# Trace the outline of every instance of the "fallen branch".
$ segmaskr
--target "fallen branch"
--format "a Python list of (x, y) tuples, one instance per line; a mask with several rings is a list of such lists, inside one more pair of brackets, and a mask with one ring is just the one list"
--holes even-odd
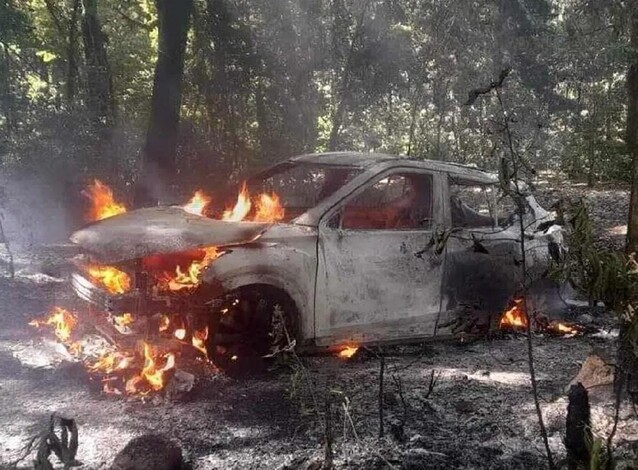
[(440, 374), (436, 374), (436, 370), (433, 369), (431, 372), (430, 379), (428, 386), (428, 388), (424, 398), (426, 399), (430, 396), (434, 389), (438, 380)]

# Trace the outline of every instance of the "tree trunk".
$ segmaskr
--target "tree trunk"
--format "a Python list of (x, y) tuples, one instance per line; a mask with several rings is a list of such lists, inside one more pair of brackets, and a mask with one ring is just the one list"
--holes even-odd
[(151, 205), (170, 197), (168, 186), (176, 170), (176, 153), (181, 101), (181, 84), (183, 76), (185, 50), (190, 17), (193, 5), (192, 0), (156, 0), (159, 30), (158, 57), (156, 65), (151, 103), (151, 111), (149, 127), (147, 133), (145, 146), (141, 153), (141, 171), (136, 189), (135, 206)]
[[(627, 237), (627, 253), (638, 252), (638, 58), (634, 58), (634, 61), (629, 68), (627, 75), (628, 109), (627, 118), (626, 140), (628, 148), (633, 157), (633, 174)], [(634, 6), (631, 16), (631, 42), (635, 54), (638, 54), (638, 7)]]
[(333, 151), (337, 150), (339, 146), (339, 135), (348, 106), (347, 100), (350, 94), (350, 87), (352, 68), (356, 43), (362, 32), (366, 12), (371, 0), (367, 0), (363, 5), (360, 15), (357, 22), (352, 36), (350, 40), (350, 44), (344, 67), (340, 81), (340, 88), (338, 94), (338, 99), (332, 119), (332, 125), (328, 143), (328, 150)]
[(78, 71), (77, 62), (77, 26), (81, 3), (81, 0), (74, 0), (71, 15), (69, 22), (68, 34), (67, 65), (67, 71), (66, 94), (68, 104), (71, 105), (74, 100), (76, 92), (76, 83)]
[[(633, 157), (633, 170), (628, 225), (626, 250), (628, 254), (638, 252), (638, 5), (630, 1), (631, 35), (631, 44), (634, 50), (634, 61), (629, 68), (627, 75), (628, 105), (626, 142), (629, 150)], [(617, 383), (625, 383), (635, 403), (638, 402), (638, 358), (633, 347), (632, 338), (632, 323), (638, 321), (635, 317), (628, 321), (624, 321), (620, 329), (620, 333), (618, 357), (619, 370), (622, 375), (621, 379), (617, 379)]]
[(88, 91), (87, 104), (92, 121), (96, 124), (110, 126), (113, 118), (114, 110), (111, 73), (106, 50), (106, 37), (102, 30), (97, 9), (97, 0), (83, 0), (83, 7), (82, 30), (87, 72), (87, 85)]

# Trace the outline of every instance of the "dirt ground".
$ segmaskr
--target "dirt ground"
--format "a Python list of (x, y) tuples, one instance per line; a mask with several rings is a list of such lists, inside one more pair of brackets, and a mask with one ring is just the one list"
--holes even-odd
[[(235, 378), (219, 375), (199, 377), (192, 391), (177, 399), (144, 401), (103, 395), (78, 364), (67, 362), (68, 357), (44, 334), (26, 325), (29, 320), (43, 315), (51, 306), (74, 302), (60, 271), (49, 266), (44, 270), (39, 257), (27, 256), (18, 260), (19, 274), (16, 280), (0, 279), (0, 468), (10, 468), (28, 438), (44, 428), (52, 412), (75, 418), (80, 426), (78, 458), (87, 469), (106, 469), (117, 452), (133, 437), (149, 432), (162, 432), (179, 442), (194, 469), (310, 469), (323, 457), (323, 424), (324, 396), (329, 393), (334, 404), (334, 454), (337, 469), (421, 469), (529, 469), (546, 467), (530, 388), (525, 338), (513, 336), (471, 343), (445, 342), (388, 350), (383, 395), (386, 437), (379, 439), (379, 360), (365, 353), (348, 362), (335, 357), (304, 357), (305, 372), (284, 365), (262, 376)], [(598, 332), (574, 338), (534, 337), (540, 398), (552, 448), (558, 460), (564, 456), (563, 441), (567, 401), (566, 388), (592, 350), (611, 359), (617, 336), (610, 318), (597, 318)], [(603, 209), (608, 204), (623, 204), (623, 196), (609, 190), (583, 191), (585, 196), (597, 201), (598, 233), (617, 237), (608, 231), (625, 222), (620, 210)], [(615, 441), (621, 456), (638, 451), (638, 420), (633, 410), (623, 405)], [(592, 423), (595, 433), (605, 438), (612, 426), (614, 408), (610, 394), (602, 390), (592, 390)], [(437, 378), (433, 390), (428, 393), (432, 375)], [(31, 468), (28, 458), (16, 468)], [(405, 436), (398, 436), (401, 420)], [(542, 196), (549, 200), (556, 194), (546, 193)], [(46, 276), (42, 270), (61, 278)]]

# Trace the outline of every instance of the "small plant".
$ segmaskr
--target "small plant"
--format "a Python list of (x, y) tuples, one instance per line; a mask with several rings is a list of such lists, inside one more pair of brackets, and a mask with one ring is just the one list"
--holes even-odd
[(630, 273), (630, 262), (624, 254), (608, 250), (603, 250), (595, 245), (592, 230), (592, 223), (587, 209), (583, 201), (577, 201), (569, 211), (575, 215), (568, 221), (570, 231), (566, 239), (569, 249), (552, 272), (552, 277), (561, 282), (568, 282), (578, 291), (587, 296), (590, 305), (595, 305), (598, 301), (602, 301), (610, 308), (618, 312), (623, 311), (630, 300), (636, 293), (631, 292), (633, 283), (637, 280)]

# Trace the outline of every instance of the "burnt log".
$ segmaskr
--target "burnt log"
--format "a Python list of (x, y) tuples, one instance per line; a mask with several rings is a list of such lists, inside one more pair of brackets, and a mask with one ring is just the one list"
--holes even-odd
[(576, 470), (589, 468), (590, 454), (590, 447), (592, 440), (592, 434), (590, 420), (590, 407), (588, 393), (584, 386), (580, 382), (571, 386), (569, 393), (569, 401), (566, 422), (566, 429), (565, 446), (567, 450), (567, 462), (569, 470)]

